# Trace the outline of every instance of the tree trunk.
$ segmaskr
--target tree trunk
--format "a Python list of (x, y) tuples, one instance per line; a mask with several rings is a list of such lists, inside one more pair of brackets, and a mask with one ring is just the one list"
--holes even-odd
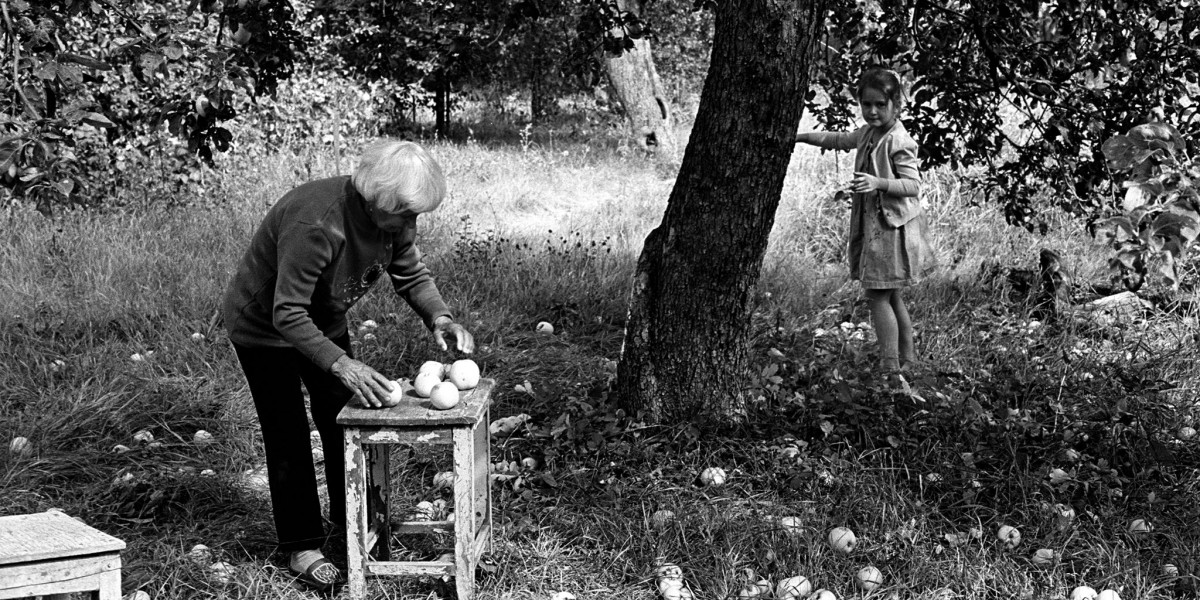
[[(674, 132), (670, 104), (655, 67), (648, 38), (634, 39), (634, 47), (619, 55), (604, 55), (604, 67), (629, 124), (634, 138), (640, 146), (653, 153), (665, 162), (674, 162), (678, 155), (678, 145)], [(641, 5), (639, 0), (616, 0), (619, 9), (640, 15)]]
[(449, 131), (449, 84), (444, 75), (442, 73), (438, 78), (435, 84), (435, 131), (438, 136), (443, 139), (447, 138)]
[(691, 136), (661, 224), (648, 235), (637, 265), (616, 388), (623, 407), (651, 422), (690, 420), (727, 424), (739, 421), (745, 412), (744, 387), (753, 290), (756, 286), (802, 112), (802, 99), (808, 88), (808, 67), (828, 0), (727, 0), (718, 4), (711, 61)]

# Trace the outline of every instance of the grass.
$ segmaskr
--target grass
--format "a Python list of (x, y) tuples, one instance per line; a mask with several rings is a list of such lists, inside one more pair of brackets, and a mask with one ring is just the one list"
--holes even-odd
[[(799, 573), (845, 597), (854, 596), (853, 573), (869, 563), (882, 569), (887, 583), (877, 597), (1064, 598), (1076, 584), (1119, 589), (1123, 598), (1193, 597), (1200, 545), (1196, 523), (1198, 441), (1177, 441), (1173, 431), (1197, 417), (1196, 315), (1156, 312), (1101, 324), (1087, 320), (1037, 325), (1005, 279), (985, 277), (990, 265), (1033, 269), (1041, 246), (1060, 250), (1079, 282), (1103, 278), (1104, 251), (1063, 218), (1043, 237), (1005, 226), (996, 211), (980, 205), (956, 172), (929, 172), (928, 199), (941, 267), (908, 295), (928, 367), (913, 381), (925, 404), (893, 403), (870, 379), (873, 339), (861, 294), (846, 279), (841, 243), (847, 212), (831, 195), (848, 172), (850, 158), (798, 148), (784, 189), (756, 301), (750, 423), (736, 432), (703, 431), (682, 423), (650, 426), (614, 409), (606, 387), (619, 352), (630, 276), (644, 236), (658, 223), (672, 182), (615, 143), (529, 132), (507, 145), (478, 139), (430, 145), (452, 182), (448, 200), (420, 222), (422, 249), (457, 317), (475, 332), (484, 375), (499, 380), (494, 416), (529, 413), (529, 426), (493, 441), (494, 461), (537, 458), (538, 468), (503, 466), (495, 490), (497, 533), (494, 566), (480, 575), (482, 599), (542, 599), (564, 590), (586, 599), (654, 599), (654, 570), (662, 562), (677, 563), (700, 598), (736, 597), (749, 568), (773, 580)], [(0, 515), (59, 508), (125, 540), (125, 590), (145, 590), (154, 598), (313, 598), (291, 586), (275, 546), (268, 501), (246, 473), (262, 462), (256, 421), (239, 368), (213, 315), (227, 278), (270, 201), (305, 178), (334, 174), (347, 162), (316, 146), (271, 154), (253, 147), (170, 209), (140, 204), (122, 211), (65, 213), (52, 222), (21, 206), (7, 207), (0, 220), (0, 440), (26, 435), (36, 450), (31, 456), (0, 455)], [(355, 338), (359, 356), (385, 374), (402, 377), (428, 358), (445, 359), (407, 309), (381, 286), (354, 309), (352, 319), (379, 321), (374, 339)], [(394, 463), (407, 474), (398, 496), (413, 502), (438, 498), (429, 483), (446, 456), (415, 452)], [(441, 581), (372, 581), (374, 597), (416, 599), (446, 594)], [(224, 584), (187, 555), (200, 542), (234, 567)], [(838, 524), (854, 528), (861, 544), (850, 557), (833, 554), (823, 536)], [(718, 488), (697, 486), (697, 473), (714, 464), (728, 470), (730, 482)], [(1024, 542), (1009, 551), (994, 536), (1001, 523), (1020, 527)], [(1061, 558), (1045, 568), (1030, 563), (1035, 548), (1054, 548)], [(1137, 535), (1125, 531), (1132, 518), (1149, 518), (1157, 529)], [(539, 320), (554, 322), (559, 333), (549, 338), (532, 331)], [(803, 530), (788, 533), (778, 523), (782, 516), (800, 517)], [(437, 552), (439, 548), (406, 540), (408, 553)], [(133, 442), (139, 430), (152, 431), (159, 445)], [(676, 517), (659, 528), (650, 516), (667, 509)], [(1058, 520), (1058, 503), (1077, 511), (1069, 523)], [(200, 428), (215, 435), (211, 445), (191, 441)], [(1181, 577), (1162, 577), (1163, 563), (1177, 564)], [(1062, 483), (1047, 477), (1054, 467), (1069, 473)]]

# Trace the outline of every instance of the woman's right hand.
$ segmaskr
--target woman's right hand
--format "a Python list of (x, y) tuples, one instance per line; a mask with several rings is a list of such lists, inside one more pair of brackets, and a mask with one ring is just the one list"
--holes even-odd
[(349, 357), (349, 355), (342, 355), (331, 365), (331, 372), (351, 391), (362, 406), (369, 408), (380, 408), (389, 395), (391, 383), (387, 378), (364, 363)]

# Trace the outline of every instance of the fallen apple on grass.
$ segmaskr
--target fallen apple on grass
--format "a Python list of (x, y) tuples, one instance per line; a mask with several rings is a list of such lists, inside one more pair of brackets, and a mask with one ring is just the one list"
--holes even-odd
[(434, 489), (452, 488), (456, 477), (452, 471), (443, 471), (434, 475), (433, 482)]
[(1121, 600), (1119, 594), (1114, 590), (1110, 589), (1106, 589), (1098, 593), (1097, 600)]
[(828, 542), (831, 548), (842, 554), (849, 554), (853, 551), (857, 544), (857, 539), (853, 531), (845, 527), (836, 527), (828, 534)]
[(659, 530), (666, 528), (675, 518), (675, 513), (672, 511), (664, 509), (660, 509), (652, 514), (650, 519), (653, 527)]
[(1036, 551), (1031, 560), (1035, 565), (1042, 566), (1047, 566), (1053, 564), (1057, 559), (1057, 554), (1054, 550), (1043, 548)]
[(1130, 533), (1138, 534), (1139, 533), (1148, 533), (1154, 530), (1151, 523), (1144, 519), (1135, 519), (1129, 524), (1128, 529)]
[(1179, 576), (1179, 570), (1177, 566), (1171, 563), (1166, 563), (1162, 565), (1162, 573), (1164, 577), (1170, 578), (1174, 578)]
[(12, 439), (10, 443), (9, 450), (12, 455), (21, 457), (30, 455), (33, 451), (33, 447), (30, 441), (24, 437), (19, 436)]
[(447, 382), (442, 382), (435, 385), (430, 392), (429, 397), (433, 407), (440, 410), (448, 410), (458, 405), (460, 398), (460, 394), (459, 390), (453, 383)]
[(699, 477), (700, 483), (705, 486), (714, 487), (718, 487), (724, 485), (727, 479), (726, 471), (719, 467), (708, 467), (703, 470)]
[(798, 517), (794, 516), (785, 516), (780, 518), (779, 522), (780, 526), (787, 534), (795, 536), (801, 535), (803, 532), (802, 520)]
[(1183, 441), (1189, 441), (1197, 436), (1197, 431), (1195, 428), (1188, 426), (1183, 426), (1178, 429), (1177, 434), (1177, 438)]
[(858, 586), (866, 592), (870, 592), (879, 588), (883, 583), (883, 576), (879, 569), (872, 566), (867, 566), (859, 570), (856, 575), (856, 582)]
[(1079, 586), (1073, 589), (1070, 596), (1070, 600), (1096, 600), (1098, 595), (1095, 589), (1085, 585)]
[(775, 591), (775, 597), (779, 600), (798, 600), (809, 596), (813, 590), (813, 585), (806, 577), (798, 575), (782, 579), (777, 583)]
[(839, 600), (836, 594), (830, 590), (822, 588), (817, 590), (810, 596), (808, 600)]
[(998, 539), (1003, 543), (1006, 548), (1013, 549), (1017, 547), (1020, 543), (1022, 538), (1020, 532), (1014, 527), (1008, 525), (1004, 525), (999, 528), (997, 535)]

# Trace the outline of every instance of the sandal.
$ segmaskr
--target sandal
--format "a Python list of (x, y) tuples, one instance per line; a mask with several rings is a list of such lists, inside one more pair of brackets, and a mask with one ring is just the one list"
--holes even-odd
[(292, 570), (297, 579), (315, 588), (320, 591), (329, 591), (333, 586), (341, 581), (341, 573), (339, 569), (328, 560), (324, 558), (320, 558), (315, 561), (302, 573)]

